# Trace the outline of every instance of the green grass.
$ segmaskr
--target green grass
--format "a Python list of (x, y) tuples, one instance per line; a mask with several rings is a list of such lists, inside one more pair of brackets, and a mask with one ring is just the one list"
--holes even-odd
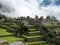
[(54, 25), (52, 24), (45, 24), (42, 26), (51, 27)]
[(34, 31), (32, 32), (28, 32), (31, 33), (39, 33), (39, 31)]
[(26, 45), (31, 44), (39, 44), (37, 43), (45, 44), (47, 42), (45, 41), (38, 41), (36, 42), (27, 42)]
[(0, 36), (5, 35), (11, 35), (13, 33), (10, 33), (6, 32), (6, 29), (1, 29), (0, 27)]
[[(0, 40), (7, 40), (9, 43), (11, 43), (17, 40), (25, 40), (23, 38), (18, 38), (14, 36), (7, 36), (7, 35), (12, 35), (12, 33), (6, 32), (6, 29), (2, 29), (0, 28), (0, 36), (5, 36), (5, 37), (0, 37)], [(5, 35), (6, 35), (6, 36)]]
[(50, 45), (48, 44), (41, 44), (44, 45)]
[(51, 27), (58, 27), (58, 25), (56, 24), (43, 24), (43, 26), (48, 27), (46, 28)]
[(34, 31), (39, 29), (34, 29), (36, 28), (32, 29), (29, 29), (27, 30)]
[(33, 36), (29, 36), (23, 35), (24, 37), (29, 38), (33, 38), (44, 37), (41, 35)]
[(14, 22), (12, 26), (17, 26), (16, 22), (15, 24)]
[(6, 37), (0, 38), (2, 40), (6, 40), (10, 43), (11, 43), (18, 40), (25, 40), (22, 38), (18, 38), (14, 36), (8, 36), (10, 37)]

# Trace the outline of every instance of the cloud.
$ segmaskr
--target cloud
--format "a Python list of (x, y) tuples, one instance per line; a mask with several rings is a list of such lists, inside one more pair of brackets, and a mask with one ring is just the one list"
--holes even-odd
[[(39, 17), (42, 16), (46, 17), (47, 15), (51, 16), (52, 15), (56, 17), (58, 20), (60, 16), (59, 17), (60, 13), (60, 5), (58, 5), (60, 4), (56, 5), (58, 1), (59, 3), (59, 0), (1, 0), (0, 2), (3, 2), (1, 3), (9, 7), (10, 7), (10, 12), (12, 8), (13, 10), (15, 10), (10, 13), (6, 12), (10, 15), (7, 16), (14, 17), (23, 16), (27, 17), (25, 16), (35, 17), (35, 15), (38, 15)], [(5, 7), (4, 6), (4, 8), (5, 8)], [(9, 9), (9, 8), (8, 7), (8, 9)], [(0, 11), (1, 11), (1, 10), (0, 9)], [(2, 13), (3, 13), (3, 12), (2, 11)]]
[(50, 4), (47, 6), (46, 7), (44, 3), (44, 6), (41, 6), (41, 7), (44, 12), (43, 13), (45, 12), (47, 14), (45, 15), (54, 16), (59, 20), (60, 16), (59, 17), (60, 13), (60, 5), (56, 5), (56, 1), (58, 0), (51, 0), (51, 4)]

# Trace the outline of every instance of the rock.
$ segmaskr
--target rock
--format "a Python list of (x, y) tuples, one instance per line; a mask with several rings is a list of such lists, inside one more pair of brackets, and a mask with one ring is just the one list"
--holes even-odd
[(17, 41), (15, 42), (14, 42), (8, 45), (26, 45), (22, 42), (24, 41)]
[(0, 40), (0, 45), (7, 44), (8, 44), (8, 41), (6, 40)]

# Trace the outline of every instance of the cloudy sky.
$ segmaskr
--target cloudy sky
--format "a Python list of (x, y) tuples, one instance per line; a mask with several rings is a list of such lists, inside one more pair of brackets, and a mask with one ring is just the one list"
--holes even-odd
[(58, 20), (60, 17), (60, 0), (0, 0), (0, 6), (2, 6), (2, 8), (0, 8), (0, 13), (1, 13), (8, 16), (13, 17), (23, 16), (27, 17), (25, 16), (35, 17), (35, 15), (38, 15), (39, 17), (42, 16), (46, 17), (47, 15), (51, 16), (55, 16)]

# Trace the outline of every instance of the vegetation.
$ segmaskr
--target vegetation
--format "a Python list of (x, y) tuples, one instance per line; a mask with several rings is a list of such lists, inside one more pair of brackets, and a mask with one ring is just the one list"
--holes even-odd
[[(0, 21), (0, 38), (1, 40), (7, 40), (9, 43), (11, 43), (17, 40), (24, 40), (26, 42), (26, 45), (36, 45), (37, 44), (37, 45), (40, 45), (41, 44), (41, 45), (48, 45), (50, 42), (48, 41), (48, 43), (45, 38), (45, 34), (46, 34), (46, 36), (52, 39), (54, 38), (57, 36), (55, 34), (54, 32), (56, 32), (56, 33), (60, 31), (56, 31), (56, 30), (59, 30), (57, 29), (55, 30), (55, 28), (60, 28), (60, 22), (56, 20), (56, 18), (55, 17), (52, 18), (50, 16), (47, 16), (45, 20), (42, 15), (40, 18), (36, 15), (35, 18), (32, 18), (28, 16), (25, 18), (25, 17), (18, 17), (18, 18), (9, 18), (4, 16), (0, 16), (0, 19), (1, 21)], [(43, 32), (42, 31), (40, 31), (40, 29), (43, 30)], [(2, 19), (4, 19), (3, 21)], [(45, 33), (45, 32), (47, 32)], [(42, 38), (44, 38), (42, 39)], [(40, 26), (41, 26), (41, 27)], [(44, 32), (44, 33), (43, 33)], [(41, 39), (41, 40), (40, 39)], [(48, 40), (48, 39), (47, 40)], [(31, 42), (30, 42), (31, 41)]]
[(1, 13), (0, 15), (0, 19), (2, 19)]
[(13, 33), (6, 32), (6, 29), (4, 29), (0, 28), (0, 40), (6, 40), (10, 43), (11, 43), (18, 40), (25, 40), (22, 38), (17, 38), (17, 37), (12, 35)]
[(24, 22), (21, 22), (18, 28), (17, 27), (17, 32), (16, 30), (15, 35), (18, 37), (22, 37), (22, 34), (25, 34), (23, 33), (28, 31), (28, 29)]
[(54, 36), (54, 33), (49, 32), (48, 35), (50, 38), (54, 38), (55, 34)]

